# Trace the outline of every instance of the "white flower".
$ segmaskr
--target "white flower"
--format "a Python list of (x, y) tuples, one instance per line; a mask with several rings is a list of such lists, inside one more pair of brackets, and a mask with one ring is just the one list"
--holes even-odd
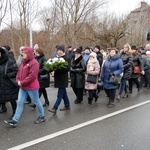
[(52, 64), (52, 59), (51, 58), (45, 63)]
[(59, 58), (60, 63), (61, 62), (65, 62), (64, 58)]
[(56, 58), (55, 56), (52, 60), (53, 62), (57, 62), (58, 60), (57, 56)]

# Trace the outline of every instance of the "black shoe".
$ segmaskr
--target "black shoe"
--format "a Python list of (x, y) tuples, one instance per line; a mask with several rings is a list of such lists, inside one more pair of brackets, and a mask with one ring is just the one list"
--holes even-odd
[(3, 114), (1, 113), (7, 112), (7, 108), (1, 108), (0, 110), (0, 114)]
[(129, 93), (132, 93), (132, 91), (129, 91)]
[(34, 121), (35, 124), (39, 124), (46, 121), (46, 120), (45, 116), (41, 117), (38, 117), (36, 121)]
[(31, 106), (29, 107), (36, 108), (36, 105), (34, 104), (32, 104), (28, 106)]
[(77, 104), (81, 103), (81, 101), (75, 100), (74, 103)]
[(49, 106), (49, 102), (45, 102), (43, 105), (43, 107)]
[(5, 123), (11, 126), (16, 127), (17, 126), (17, 122), (11, 119), (12, 120), (4, 120)]

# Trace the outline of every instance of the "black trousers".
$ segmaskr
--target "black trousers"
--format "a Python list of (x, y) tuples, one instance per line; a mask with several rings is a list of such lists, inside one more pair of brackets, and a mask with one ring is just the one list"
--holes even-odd
[(96, 89), (92, 90), (88, 90), (89, 95), (89, 99), (92, 100), (94, 100), (92, 99), (97, 97), (96, 90)]
[(39, 97), (41, 97), (42, 93), (46, 103), (47, 101), (48, 103), (48, 98), (46, 89), (44, 88), (39, 88)]
[[(12, 108), (12, 109), (14, 113), (17, 107), (17, 103), (14, 99), (14, 101), (10, 101)], [(2, 109), (8, 109), (6, 107), (6, 103), (4, 102), (1, 103)]]
[(139, 78), (130, 78), (129, 81), (129, 91), (132, 92), (133, 86), (133, 82), (136, 84), (138, 91), (140, 87), (140, 83), (138, 79)]
[(79, 102), (83, 101), (83, 92), (84, 88), (72, 88), (76, 96), (77, 101)]
[(104, 89), (106, 93), (109, 98), (109, 102), (114, 102), (116, 93), (116, 89)]

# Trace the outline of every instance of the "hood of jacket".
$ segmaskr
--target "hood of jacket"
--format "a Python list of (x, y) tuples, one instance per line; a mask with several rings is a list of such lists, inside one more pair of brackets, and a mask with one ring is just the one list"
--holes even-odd
[(24, 53), (25, 51), (28, 57), (25, 61), (25, 62), (30, 61), (33, 59), (34, 59), (34, 52), (32, 48), (28, 47), (24, 47), (23, 49)]

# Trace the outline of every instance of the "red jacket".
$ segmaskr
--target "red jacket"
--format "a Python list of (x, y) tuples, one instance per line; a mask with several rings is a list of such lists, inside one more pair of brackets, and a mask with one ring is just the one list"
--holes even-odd
[(39, 69), (39, 64), (35, 58), (34, 57), (33, 49), (29, 47), (26, 47), (22, 50), (27, 53), (28, 57), (28, 59), (27, 60), (23, 60), (23, 61), (20, 66), (16, 77), (16, 80), (21, 82), (21, 88), (25, 90), (35, 90), (39, 89), (38, 75)]

